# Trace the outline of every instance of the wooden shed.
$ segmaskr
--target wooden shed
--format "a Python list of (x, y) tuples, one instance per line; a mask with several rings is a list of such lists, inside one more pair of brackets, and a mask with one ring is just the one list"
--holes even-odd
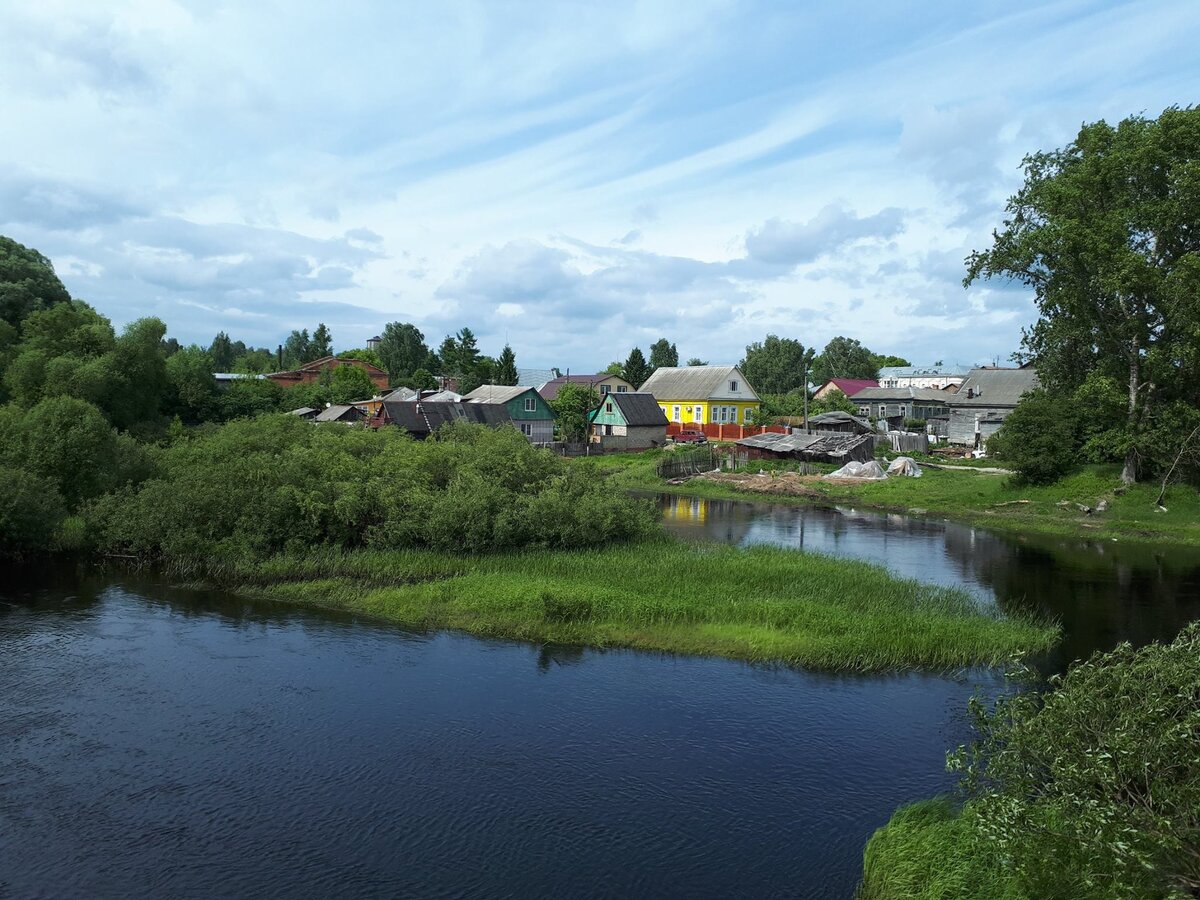
[(874, 458), (875, 437), (869, 434), (816, 434), (798, 433), (788, 434), (765, 433), (742, 439), (736, 443), (740, 451), (745, 451), (749, 459), (798, 459), (813, 462), (843, 463), (851, 461), (866, 462)]
[(668, 420), (653, 394), (636, 392), (626, 393), (613, 393), (605, 394), (599, 407), (590, 414), (589, 441), (607, 450), (640, 450), (660, 446), (665, 443)]

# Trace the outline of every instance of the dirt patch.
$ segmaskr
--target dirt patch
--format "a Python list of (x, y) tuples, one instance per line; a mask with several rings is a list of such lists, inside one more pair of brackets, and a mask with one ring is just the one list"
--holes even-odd
[(829, 479), (819, 475), (802, 475), (794, 473), (780, 473), (773, 475), (762, 475), (739, 473), (709, 473), (702, 476), (704, 479), (728, 485), (747, 492), (825, 499), (825, 495), (813, 486), (817, 484), (851, 484), (862, 483), (859, 479)]

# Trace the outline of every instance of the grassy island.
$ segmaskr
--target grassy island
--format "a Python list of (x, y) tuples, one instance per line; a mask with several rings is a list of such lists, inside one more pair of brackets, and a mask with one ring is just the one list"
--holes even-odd
[(650, 540), (631, 545), (572, 551), (533, 551), (462, 556), (428, 550), (335, 552), (276, 557), (226, 574), (239, 589), (275, 600), (343, 609), (420, 628), (454, 628), (477, 634), (535, 641), (623, 647), (778, 662), (830, 670), (942, 669), (1000, 662), (1050, 648), (1057, 634), (1053, 626), (982, 611), (967, 593), (898, 578), (875, 565), (767, 547), (741, 549), (714, 545), (695, 546), (668, 540)]

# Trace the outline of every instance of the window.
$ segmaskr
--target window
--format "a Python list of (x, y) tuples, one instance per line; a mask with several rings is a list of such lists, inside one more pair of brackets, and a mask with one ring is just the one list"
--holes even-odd
[(521, 433), (528, 437), (532, 437), (533, 431), (533, 427), (531, 423), (521, 423)]
[(605, 405), (605, 409), (606, 413), (613, 413), (613, 406), (611, 402), (607, 402)]
[(611, 385), (605, 384), (600, 385), (600, 392), (603, 394), (607, 394), (611, 392)]
[(730, 380), (730, 391), (736, 393), (739, 389), (739, 382), (735, 380)]
[(617, 385), (617, 393), (623, 393), (628, 392), (628, 387), (621, 385)]
[(744, 424), (751, 424), (753, 416), (753, 410), (747, 406), (744, 411)]
[(859, 414), (864, 416), (868, 416), (870, 414), (870, 410), (869, 406), (859, 406)]
[(703, 419), (703, 407), (699, 405), (695, 406), (694, 421), (697, 423), (702, 423)]
[(531, 397), (526, 397), (524, 403), (524, 410), (527, 412), (532, 412), (536, 411), (536, 402), (535, 398)]
[(677, 422), (681, 422), (681, 407), (678, 405), (673, 405), (673, 421)]

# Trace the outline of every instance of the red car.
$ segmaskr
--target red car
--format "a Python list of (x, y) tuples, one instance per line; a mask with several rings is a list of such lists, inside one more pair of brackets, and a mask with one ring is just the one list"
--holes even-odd
[(683, 430), (673, 437), (676, 443), (689, 443), (702, 444), (707, 442), (707, 437), (702, 431), (696, 430)]

